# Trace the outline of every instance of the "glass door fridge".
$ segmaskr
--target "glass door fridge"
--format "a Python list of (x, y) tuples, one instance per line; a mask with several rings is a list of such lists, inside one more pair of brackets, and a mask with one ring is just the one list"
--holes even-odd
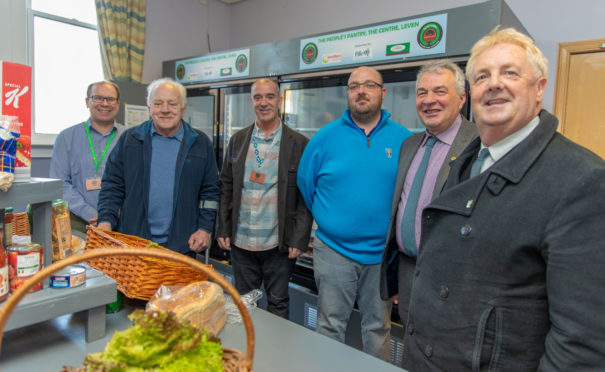
[[(299, 75), (294, 78), (284, 77), (280, 85), (284, 99), (282, 105), (283, 121), (289, 126), (310, 138), (326, 124), (340, 117), (347, 106), (347, 84), (350, 71), (345, 71), (342, 75), (322, 76), (315, 75), (307, 78)], [(417, 115), (415, 102), (416, 90), (416, 75), (420, 66), (412, 66), (404, 68), (381, 71), (386, 91), (382, 108), (391, 113), (391, 119), (407, 128), (415, 134), (426, 130)], [(312, 253), (302, 255), (297, 261), (293, 280), (297, 283), (316, 290), (313, 274)], [(468, 117), (469, 109), (467, 103), (462, 110), (462, 114)], [(311, 236), (314, 237), (315, 225)]]
[(187, 90), (187, 110), (184, 118), (192, 127), (201, 131), (207, 135), (213, 144), (215, 153), (217, 156), (217, 143), (216, 128), (218, 123), (219, 111), (218, 90), (206, 88), (195, 88)]
[(234, 134), (238, 131), (254, 123), (256, 118), (253, 107), (250, 101), (251, 87), (252, 81), (247, 84), (222, 88), (220, 90), (220, 99), (221, 103), (220, 118), (220, 122), (218, 134), (219, 141), (219, 157), (216, 159), (220, 169), (222, 165), (230, 138)]

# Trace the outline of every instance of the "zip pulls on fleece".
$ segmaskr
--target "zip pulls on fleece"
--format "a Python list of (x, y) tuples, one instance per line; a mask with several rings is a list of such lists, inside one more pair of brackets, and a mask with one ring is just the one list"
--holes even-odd
[(366, 134), (364, 129), (359, 127), (358, 127), (362, 132), (365, 137), (366, 135), (367, 143), (367, 147), (370, 148), (370, 138), (372, 135), (377, 129), (380, 124), (380, 120), (374, 128), (369, 132), (371, 133)]

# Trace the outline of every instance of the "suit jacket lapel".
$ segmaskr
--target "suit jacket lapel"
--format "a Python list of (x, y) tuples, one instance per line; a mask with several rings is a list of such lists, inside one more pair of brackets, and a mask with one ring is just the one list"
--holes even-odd
[(475, 125), (464, 118), (462, 118), (462, 123), (449, 151), (438, 174), (432, 198), (435, 199), (441, 192), (448, 177), (450, 170), (450, 163), (456, 159), (457, 154), (461, 154), (471, 140), (478, 136)]

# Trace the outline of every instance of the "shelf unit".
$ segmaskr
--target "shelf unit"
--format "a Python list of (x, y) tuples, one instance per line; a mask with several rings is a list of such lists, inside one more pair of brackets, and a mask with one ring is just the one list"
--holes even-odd
[[(85, 284), (74, 288), (58, 289), (48, 287), (48, 280), (44, 284), (44, 289), (29, 294), (23, 299), (13, 313), (6, 326), (7, 331), (47, 320), (62, 315), (80, 311), (87, 311), (86, 332), (86, 341), (90, 342), (104, 337), (106, 328), (105, 305), (116, 300), (116, 294), (117, 286), (114, 280), (93, 269), (87, 269), (87, 279)], [(32, 241), (42, 244), (44, 248), (44, 265), (48, 267), (52, 262), (51, 213), (51, 201), (62, 197), (62, 181), (53, 179), (33, 178), (27, 183), (14, 183), (7, 192), (0, 192), (0, 209), (16, 206), (32, 205), (33, 216), (33, 228)]]

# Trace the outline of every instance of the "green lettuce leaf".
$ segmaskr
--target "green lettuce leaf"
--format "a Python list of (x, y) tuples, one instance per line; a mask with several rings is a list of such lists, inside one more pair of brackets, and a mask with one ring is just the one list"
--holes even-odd
[(173, 313), (166, 311), (145, 312), (138, 309), (128, 317), (134, 321), (134, 325), (123, 331), (115, 333), (102, 353), (89, 354), (85, 360), (86, 371), (120, 372), (125, 371), (148, 371), (169, 372), (176, 371), (205, 371), (210, 372), (223, 371), (222, 356), (222, 349), (219, 340), (206, 331), (179, 319)]

